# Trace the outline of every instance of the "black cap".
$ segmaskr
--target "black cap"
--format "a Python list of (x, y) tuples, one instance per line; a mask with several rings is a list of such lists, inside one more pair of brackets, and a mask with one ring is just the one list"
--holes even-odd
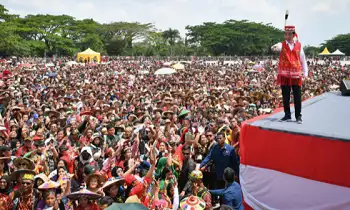
[(43, 146), (45, 146), (45, 142), (42, 140), (38, 140), (40, 141), (35, 141), (34, 144), (36, 147)]
[(6, 146), (0, 146), (0, 152), (4, 152), (11, 151), (11, 148)]
[(110, 128), (114, 128), (114, 126), (112, 124), (108, 124), (110, 125), (107, 125), (107, 130), (112, 129)]

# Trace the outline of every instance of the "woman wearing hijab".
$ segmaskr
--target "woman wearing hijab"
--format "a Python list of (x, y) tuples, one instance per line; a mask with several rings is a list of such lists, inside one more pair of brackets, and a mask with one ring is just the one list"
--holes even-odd
[(9, 176), (4, 176), (0, 178), (0, 209), (5, 210), (12, 210), (13, 206), (12, 207), (12, 202), (10, 197), (9, 194), (13, 191), (10, 178)]

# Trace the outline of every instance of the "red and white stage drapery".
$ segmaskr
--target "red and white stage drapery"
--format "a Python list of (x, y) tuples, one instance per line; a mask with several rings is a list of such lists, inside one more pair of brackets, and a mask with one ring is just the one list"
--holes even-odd
[(313, 136), (301, 135), (262, 129), (245, 123), (241, 131), (241, 150), (240, 182), (242, 189), (245, 203), (254, 209), (270, 209), (307, 210), (350, 209), (350, 142), (344, 141), (327, 139)]

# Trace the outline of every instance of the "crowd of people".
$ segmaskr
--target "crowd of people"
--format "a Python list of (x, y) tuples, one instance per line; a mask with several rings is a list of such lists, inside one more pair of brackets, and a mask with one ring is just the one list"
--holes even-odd
[[(281, 90), (276, 84), (277, 66), (270, 61), (266, 61), (257, 69), (249, 62), (230, 64), (207, 64), (203, 62), (186, 63), (184, 68), (171, 75), (154, 75), (155, 71), (164, 66), (165, 61), (153, 59), (148, 60), (122, 59), (110, 58), (102, 64), (91, 63), (67, 65), (68, 58), (58, 58), (49, 66), (40, 58), (8, 58), (0, 61), (0, 210), (58, 209), (62, 210), (79, 209), (93, 210), (104, 209), (115, 203), (139, 203), (149, 209), (155, 210), (172, 209), (189, 209), (194, 206), (198, 209), (243, 209), (242, 193), (239, 185), (240, 129), (243, 122), (256, 116), (270, 113), (282, 106)], [(350, 77), (349, 70), (345, 68), (334, 68), (329, 65), (320, 65), (309, 62), (309, 75), (303, 85), (302, 98), (306, 99), (338, 88), (341, 79)]]

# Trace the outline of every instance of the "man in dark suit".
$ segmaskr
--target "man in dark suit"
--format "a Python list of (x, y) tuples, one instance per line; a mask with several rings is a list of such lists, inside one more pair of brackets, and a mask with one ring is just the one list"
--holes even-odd
[(182, 169), (180, 174), (178, 183), (179, 185), (180, 194), (180, 198), (185, 196), (188, 192), (190, 192), (191, 183), (189, 177), (190, 173), (194, 170), (195, 170), (196, 164), (194, 160), (192, 159), (190, 155), (191, 151), (190, 146), (186, 145), (182, 147), (183, 160), (183, 164)]
[(234, 149), (233, 147), (225, 143), (225, 134), (223, 133), (217, 133), (216, 138), (217, 144), (212, 148), (207, 156), (202, 162), (200, 166), (203, 171), (206, 165), (209, 161), (213, 161), (215, 165), (216, 178), (217, 188), (223, 188), (225, 187), (225, 183), (223, 179), (224, 170), (228, 167), (233, 169), (236, 173), (237, 174), (239, 174), (239, 162)]

